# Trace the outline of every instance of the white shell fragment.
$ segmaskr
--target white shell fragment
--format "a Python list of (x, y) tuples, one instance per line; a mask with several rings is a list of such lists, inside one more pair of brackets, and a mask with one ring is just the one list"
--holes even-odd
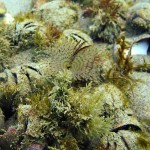
[(134, 44), (133, 45), (131, 49), (131, 55), (147, 55), (148, 54), (149, 42), (148, 40), (144, 40), (140, 41)]
[(11, 14), (7, 13), (5, 14), (4, 23), (7, 24), (12, 24), (14, 22), (14, 18)]

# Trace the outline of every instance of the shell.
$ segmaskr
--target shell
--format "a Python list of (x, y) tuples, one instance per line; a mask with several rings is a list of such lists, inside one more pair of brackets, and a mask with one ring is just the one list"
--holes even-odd
[[(132, 55), (132, 59), (135, 65), (142, 65), (146, 62), (148, 64), (150, 64), (150, 57), (149, 53), (150, 49), (150, 34), (142, 34), (140, 35), (129, 37), (127, 39), (132, 45), (132, 47), (136, 44), (144, 41), (147, 41), (149, 45), (148, 44), (147, 55), (141, 55), (139, 54), (141, 53), (137, 54), (138, 53), (137, 51), (136, 55)], [(132, 48), (131, 49), (131, 54), (132, 52)]]
[(150, 34), (146, 33), (138, 35), (130, 36), (127, 35), (127, 40), (132, 44), (137, 43), (137, 42), (145, 39), (149, 39), (150, 38)]

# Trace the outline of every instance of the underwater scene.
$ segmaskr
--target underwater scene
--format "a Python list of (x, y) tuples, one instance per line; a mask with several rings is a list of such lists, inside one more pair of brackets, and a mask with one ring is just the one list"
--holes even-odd
[(150, 46), (150, 0), (0, 0), (0, 150), (150, 150)]

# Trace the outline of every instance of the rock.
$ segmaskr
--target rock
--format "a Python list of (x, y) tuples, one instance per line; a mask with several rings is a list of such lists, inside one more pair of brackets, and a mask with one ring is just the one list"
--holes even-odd
[(55, 0), (57, 1), (52, 1), (44, 4), (40, 7), (39, 8), (37, 11), (37, 15), (43, 19), (46, 23), (51, 23), (58, 27), (61, 30), (63, 30), (70, 27), (76, 22), (77, 18), (77, 12), (69, 7), (64, 0)]
[(103, 137), (102, 140), (103, 145), (101, 149), (107, 149), (107, 148), (111, 150), (130, 150), (128, 149), (134, 150), (138, 150), (142, 148), (138, 145), (140, 144), (137, 144), (137, 138), (138, 138), (140, 134), (133, 131), (127, 130), (128, 131), (124, 130), (122, 130), (117, 133), (112, 132), (108, 135)]
[(16, 126), (17, 128), (17, 118), (15, 113), (14, 115), (13, 115), (5, 121), (5, 129), (9, 131), (13, 131), (13, 128), (14, 130)]
[[(138, 139), (145, 130), (142, 127), (142, 122), (137, 120), (138, 114), (137, 113), (139, 112), (138, 107), (141, 109), (146, 107), (149, 108), (150, 106), (147, 107), (146, 104), (142, 103), (142, 98), (146, 103), (146, 100), (143, 95), (147, 94), (146, 93), (142, 94), (137, 94), (139, 89), (136, 87), (134, 87), (138, 89), (137, 91), (134, 90), (136, 97), (130, 97), (131, 103), (135, 106), (131, 106), (137, 108), (137, 110), (133, 113), (132, 109), (130, 109), (128, 104), (127, 104), (129, 101), (129, 97), (125, 95), (125, 93), (114, 85), (110, 83), (105, 83), (107, 84), (102, 84), (98, 89), (97, 91), (100, 92), (105, 102), (104, 107), (104, 108), (108, 114), (109, 112), (110, 117), (113, 117), (113, 128), (111, 132), (107, 135), (104, 135), (101, 140), (101, 146), (99, 146), (103, 149), (106, 148), (120, 150), (132, 149), (137, 150), (141, 149), (141, 145), (138, 143)], [(144, 137), (148, 139), (148, 135)], [(148, 115), (148, 108), (147, 110), (147, 114), (144, 115)], [(135, 105), (137, 105), (138, 102), (138, 106)], [(137, 117), (134, 114), (135, 113)]]
[[(18, 110), (18, 122), (21, 130), (22, 129), (26, 128), (26, 134), (33, 137), (38, 138), (41, 136), (42, 136), (41, 127), (43, 122), (39, 119), (36, 113), (34, 113), (34, 111), (32, 109), (31, 105), (19, 105)], [(26, 125), (27, 127), (24, 126)], [(26, 123), (27, 121), (27, 125)]]
[(150, 2), (150, 0), (139, 0), (139, 2)]
[(147, 32), (150, 32), (150, 14), (149, 16), (150, 12), (150, 3), (146, 3), (145, 1), (145, 3), (141, 2), (142, 3), (138, 3), (132, 6), (134, 7), (131, 7), (129, 13), (127, 15), (127, 22), (126, 27), (128, 30), (132, 30), (132, 35), (133, 33), (136, 34), (140, 34), (145, 32), (149, 33)]
[(150, 75), (148, 73), (138, 72), (133, 72), (132, 77), (132, 78), (138, 80), (132, 85), (129, 86), (131, 87), (126, 87), (124, 88), (126, 91), (127, 96), (130, 100), (130, 106), (134, 112), (134, 113), (143, 126), (144, 130), (150, 132), (150, 109), (149, 111), (150, 105), (150, 85), (149, 87), (150, 79)]
[(32, 0), (21, 0), (23, 1), (19, 0), (0, 0), (1, 3), (2, 1), (5, 5), (7, 9), (7, 12), (14, 16), (15, 15), (21, 12), (26, 12), (30, 11), (33, 6), (33, 4)]
[[(139, 130), (138, 132), (134, 131), (122, 130), (117, 133), (121, 136), (119, 137), (124, 137), (120, 139), (122, 139), (122, 142), (124, 138), (124, 144), (126, 142), (125, 146), (129, 148), (128, 149), (134, 150), (138, 150), (142, 149), (141, 145), (137, 142), (139, 137), (141, 136)], [(118, 146), (118, 150), (124, 149), (123, 150), (125, 149), (122, 147), (119, 148)], [(146, 148), (146, 145), (145, 146)]]
[[(114, 42), (119, 35), (121, 30), (120, 21), (117, 22), (117, 21), (113, 23), (103, 23), (102, 18), (103, 16), (103, 12), (102, 12), (95, 16), (94, 20), (93, 18), (93, 21), (89, 27), (90, 33), (91, 36), (95, 39), (99, 39), (110, 44), (114, 43)], [(101, 18), (100, 16), (101, 14)]]
[(108, 83), (101, 85), (98, 90), (101, 94), (102, 92), (103, 99), (105, 99), (105, 104), (107, 107), (105, 108), (109, 110), (106, 110), (106, 112), (110, 112), (110, 114), (114, 115), (115, 113), (115, 117), (114, 128), (119, 128), (117, 127), (123, 126), (127, 124), (133, 124), (137, 126), (140, 126), (139, 122), (137, 120), (135, 116), (134, 118), (133, 111), (129, 108), (128, 107), (128, 103), (129, 101), (124, 93), (118, 88), (115, 85)]
[[(144, 56), (136, 55), (134, 57), (133, 55), (133, 60), (134, 66), (138, 66), (139, 65), (143, 66), (145, 62), (147, 65), (150, 64), (150, 56), (146, 56), (142, 55)], [(146, 72), (146, 67), (145, 70)], [(139, 68), (139, 70), (140, 70), (140, 69)], [(149, 71), (148, 70), (148, 72), (149, 72)]]

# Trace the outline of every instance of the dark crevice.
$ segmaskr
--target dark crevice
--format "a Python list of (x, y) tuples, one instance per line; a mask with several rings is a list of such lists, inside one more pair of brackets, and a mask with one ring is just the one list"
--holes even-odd
[(127, 142), (123, 136), (121, 136), (121, 139), (125, 145), (125, 147), (128, 149), (126, 150), (131, 150), (129, 147), (128, 143)]
[(30, 76), (28, 72), (24, 75), (26, 75), (30, 83), (32, 82)]
[(109, 149), (110, 147), (110, 143), (108, 142), (107, 141), (106, 149)]
[(74, 40), (77, 42), (78, 42), (76, 38), (75, 37), (71, 35), (71, 36), (73, 39)]
[(15, 99), (18, 93), (19, 92), (17, 92), (13, 94), (9, 97), (6, 97), (4, 94), (1, 99), (0, 106), (2, 110), (5, 117), (5, 121), (6, 121), (14, 114), (16, 110), (14, 109), (16, 106), (16, 105), (13, 100)]
[(37, 26), (32, 24), (30, 25), (25, 27), (25, 29), (32, 27), (33, 27)]
[(42, 73), (37, 69), (30, 66), (27, 67), (30, 68), (30, 69), (35, 71), (39, 74), (42, 75)]
[(35, 22), (29, 22), (25, 24), (24, 23), (24, 28), (29, 25)]
[(78, 35), (79, 34), (71, 33), (74, 35), (78, 37), (84, 41), (85, 42), (87, 42), (84, 38)]
[(27, 78), (29, 80), (30, 88), (31, 86), (31, 91), (33, 91), (32, 81), (28, 72), (25, 74)]
[(117, 150), (117, 144), (118, 143), (114, 142), (114, 150)]
[(18, 84), (17, 74), (16, 73), (12, 73), (13, 76), (16, 84)]
[(124, 125), (120, 127), (114, 129), (111, 131), (116, 133), (120, 131), (121, 130), (128, 130), (137, 131), (141, 131), (141, 128), (135, 125), (131, 124), (126, 124), (128, 125)]
[(5, 17), (5, 14), (0, 14), (1, 19), (2, 18)]

